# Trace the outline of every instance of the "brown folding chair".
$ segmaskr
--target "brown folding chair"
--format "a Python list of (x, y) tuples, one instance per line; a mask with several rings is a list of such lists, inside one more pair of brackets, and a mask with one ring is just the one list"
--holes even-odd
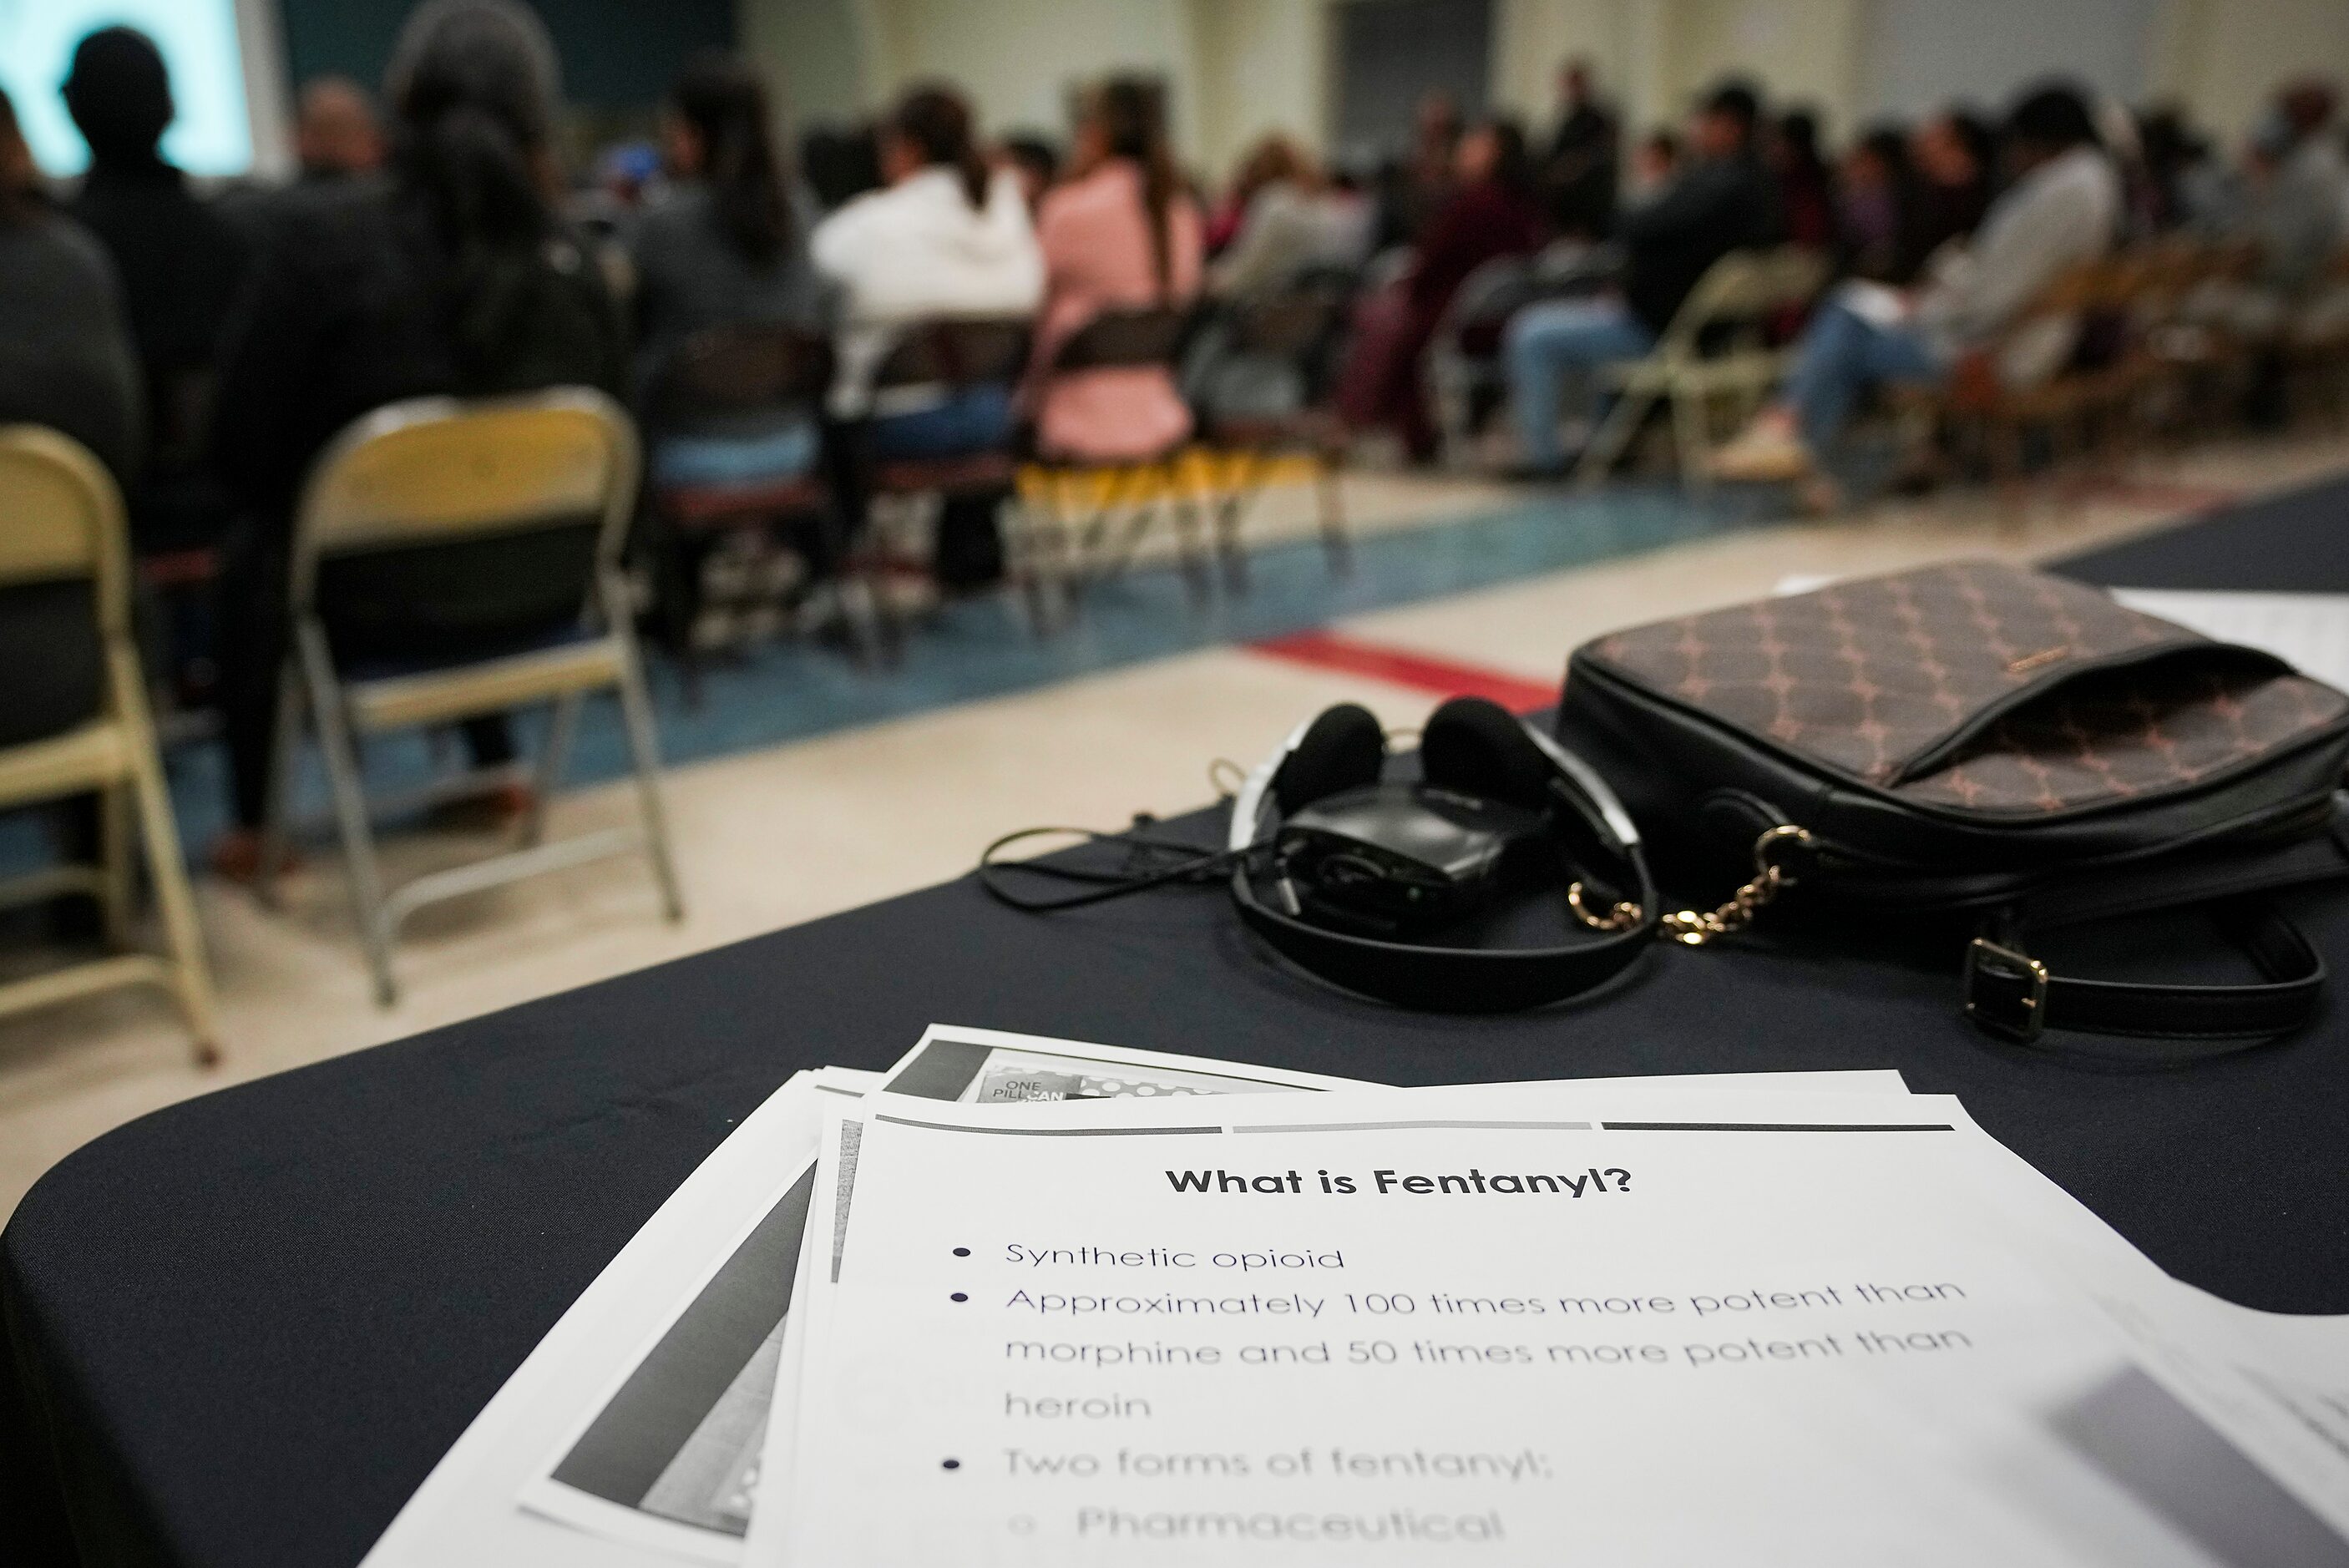
[[(1088, 583), (1122, 572), (1161, 511), (1167, 513), (1186, 573), (1204, 573), (1198, 537), (1199, 499), (1184, 485), (1178, 463), (1188, 445), (1187, 438), (1163, 451), (1128, 459), (1102, 460), (1042, 451), (1019, 472), (1019, 525), (1014, 536), (1014, 573), (1028, 595), (1033, 623), (1040, 632), (1051, 629)], [(1190, 313), (1172, 306), (1106, 311), (1071, 335), (1060, 347), (1046, 374), (1052, 378), (1106, 369), (1156, 367), (1174, 376), (1190, 326)]]
[(1319, 534), (1330, 571), (1341, 574), (1350, 564), (1350, 545), (1340, 478), (1348, 449), (1348, 431), (1330, 400), (1323, 366), (1345, 323), (1351, 290), (1326, 277), (1243, 303), (1236, 308), (1226, 351), (1234, 360), (1285, 367), (1305, 394), (1300, 407), (1278, 412), (1223, 414), (1211, 406), (1203, 411), (1202, 438), (1211, 458), (1215, 548), (1227, 586), (1239, 593), (1247, 587), (1247, 562), (1238, 534), (1249, 506), (1288, 463), (1309, 464), (1316, 488)]
[[(1020, 462), (1011, 438), (995, 447), (935, 457), (878, 458), (865, 455), (856, 466), (865, 517), (851, 546), (854, 571), (871, 585), (883, 636), (893, 644), (902, 637), (895, 596), (885, 588), (889, 576), (913, 569), (914, 552), (899, 539), (900, 525), (914, 525), (947, 502), (973, 498), (1007, 497), (1016, 490)], [(1032, 323), (1026, 317), (964, 317), (925, 320), (904, 327), (874, 372), (872, 389), (874, 414), (927, 406), (990, 387), (1015, 387), (1025, 372), (1031, 352)]]
[[(736, 481), (652, 482), (647, 488), (656, 605), (664, 645), (680, 663), (690, 701), (699, 701), (700, 661), (695, 629), (703, 609), (702, 566), (719, 539), (743, 531), (769, 532), (779, 523), (800, 521), (815, 532), (818, 552), (837, 562), (845, 555), (839, 510), (826, 466), (820, 459), (802, 474)], [(818, 429), (833, 374), (833, 348), (829, 339), (783, 325), (741, 324), (708, 329), (688, 338), (660, 368), (647, 404), (647, 446), (656, 449), (666, 437), (724, 433), (750, 420), (793, 413)], [(853, 593), (843, 599), (862, 645), (872, 644), (870, 615), (856, 614)]]

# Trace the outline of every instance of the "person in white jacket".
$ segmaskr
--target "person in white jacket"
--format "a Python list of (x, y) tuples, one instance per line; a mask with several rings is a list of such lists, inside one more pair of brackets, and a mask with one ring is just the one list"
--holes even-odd
[[(1041, 302), (1046, 272), (1017, 175), (1008, 169), (990, 169), (977, 148), (968, 105), (951, 88), (931, 86), (908, 91), (881, 127), (879, 152), (885, 186), (851, 200), (818, 225), (810, 241), (813, 264), (837, 286), (840, 312), (832, 412), (861, 432), (862, 449), (878, 461), (941, 459), (998, 449), (1010, 443), (1018, 418), (1014, 385), (970, 387), (951, 394), (936, 389), (891, 389), (885, 406), (874, 406), (872, 378), (905, 328), (917, 322), (947, 317), (1030, 316)], [(997, 516), (1000, 497), (957, 495), (941, 509), (934, 569), (942, 586), (961, 591), (990, 585), (1003, 574), (1003, 554)]]
[(833, 406), (843, 418), (866, 413), (873, 374), (903, 327), (916, 321), (952, 316), (1015, 316), (1034, 313), (1041, 300), (1045, 272), (1026, 204), (1012, 171), (989, 168), (976, 145), (968, 106), (950, 88), (926, 86), (907, 93), (885, 121), (879, 140), (885, 187), (852, 199), (816, 227), (811, 242), (813, 263), (839, 288), (842, 321)]

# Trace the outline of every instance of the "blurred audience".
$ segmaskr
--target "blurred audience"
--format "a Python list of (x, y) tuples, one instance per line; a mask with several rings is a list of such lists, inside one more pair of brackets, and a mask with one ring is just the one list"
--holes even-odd
[(49, 202), (9, 99), (0, 91), (0, 424), (23, 422), (49, 426), (86, 446), (123, 483), (136, 472), (142, 431), (141, 388), (114, 267), (96, 238)]
[(1767, 161), (1776, 179), (1782, 238), (1787, 242), (1810, 250), (1826, 251), (1835, 245), (1837, 231), (1836, 180), (1820, 150), (1816, 115), (1807, 110), (1794, 110), (1780, 116), (1766, 144)]
[[(597, 272), (557, 220), (553, 150), (559, 88), (555, 55), (541, 22), (516, 0), (427, 0), (402, 27), (388, 77), (393, 147), (388, 182), (359, 185), (296, 216), (261, 258), (224, 346), (215, 438), (218, 459), (246, 509), (223, 565), (222, 706), (235, 828), (215, 847), (214, 864), (228, 874), (249, 874), (257, 858), (287, 634), (288, 545), (297, 490), (313, 459), (349, 420), (391, 401), (424, 395), (493, 395), (574, 384), (621, 391), (625, 361), (620, 321)], [(576, 572), (550, 569), (579, 548), (570, 530), (548, 530), (485, 546), (456, 544), (404, 551), (396, 571), (332, 603), (338, 658), (381, 661), (488, 651), (567, 623), (577, 614)], [(473, 761), (491, 767), (514, 755), (502, 720), (464, 726)], [(498, 801), (510, 813), (528, 805), (517, 788)]]
[(1775, 183), (1762, 164), (1755, 140), (1761, 104), (1754, 88), (1733, 80), (1713, 88), (1691, 120), (1689, 164), (1651, 195), (1626, 209), (1618, 225), (1627, 258), (1621, 290), (1598, 298), (1547, 301), (1520, 311), (1510, 322), (1505, 344), (1506, 367), (1524, 469), (1534, 476), (1561, 473), (1571, 459), (1560, 428), (1564, 392), (1570, 381), (1585, 383), (1599, 366), (1645, 356), (1703, 273), (1731, 250), (1775, 242), (1780, 227)]
[(1409, 148), (1402, 160), (1389, 168), (1381, 193), (1378, 249), (1418, 244), (1429, 224), (1451, 199), (1457, 178), (1457, 153), (1465, 125), (1461, 110), (1450, 94), (1438, 90), (1423, 95), (1415, 108)]
[(1633, 203), (1642, 203), (1661, 193), (1680, 170), (1683, 150), (1680, 137), (1671, 129), (1659, 127), (1641, 138), (1631, 152), (1629, 191)]
[(1619, 122), (1612, 108), (1599, 99), (1590, 62), (1578, 57), (1568, 60), (1558, 72), (1559, 118), (1541, 162), (1540, 178), (1550, 224), (1559, 236), (1591, 241), (1602, 240), (1612, 228), (1617, 197)]
[(1514, 121), (1499, 117), (1478, 125), (1458, 144), (1454, 193), (1415, 248), (1408, 272), (1385, 293), (1364, 300), (1340, 389), (1340, 409), (1355, 428), (1391, 428), (1402, 438), (1406, 455), (1414, 462), (1428, 463), (1437, 455), (1438, 437), (1427, 399), (1421, 363), (1454, 295), (1473, 272), (1499, 258), (1531, 254), (1541, 242), (1544, 228), (1537, 188), (1522, 130)]
[(2269, 173), (2254, 189), (2247, 215), (2249, 233), (2259, 242), (2261, 261), (2261, 283), (2282, 300), (2303, 293), (2333, 258), (2342, 242), (2344, 193), (2349, 193), (2349, 166), (2333, 129), (2335, 100), (2332, 88), (2311, 79), (2287, 85), (2253, 138)]
[(765, 88), (746, 61), (714, 50), (691, 58), (674, 84), (661, 116), (662, 162), (667, 180), (640, 216), (634, 232), (637, 383), (647, 387), (669, 355), (695, 332), (740, 324), (781, 324), (816, 333), (829, 325), (824, 284), (809, 260), (807, 241), (775, 157)]
[(381, 167), (384, 157), (383, 140), (373, 101), (367, 90), (347, 77), (328, 75), (305, 81), (297, 98), (294, 146), (302, 181), (333, 181), (372, 174)]
[(1032, 217), (1045, 194), (1060, 177), (1061, 160), (1060, 151), (1050, 139), (1032, 132), (1019, 132), (1005, 139), (1000, 146), (1003, 158), (1016, 176), (1023, 198)]
[(211, 543), (225, 525), (222, 508), (204, 472), (202, 443), (222, 330), (235, 300), (247, 260), (247, 242), (235, 226), (191, 191), (183, 172), (162, 157), (160, 144), (176, 112), (164, 58), (146, 34), (116, 26), (93, 32), (79, 43), (61, 94), (89, 150), (89, 169), (68, 211), (103, 243), (114, 262), (140, 368), (146, 403), (147, 461), (129, 489), (132, 531), (143, 549)]
[(1909, 157), (1909, 138), (1896, 127), (1881, 124), (1865, 132), (1846, 153), (1837, 192), (1837, 248), (1843, 272), (1849, 276), (1896, 285), (1911, 283), (1926, 259), (1922, 206)]
[(1806, 481), (1814, 507), (1835, 500), (1819, 465), (1861, 394), (1882, 382), (1942, 383), (1961, 371), (2022, 385), (2058, 370), (2073, 349), (2077, 323), (2050, 321), (2026, 343), (2005, 342), (1998, 363), (1987, 359), (1997, 336), (2065, 268), (2106, 252), (2118, 237), (2123, 215), (2120, 178), (2101, 144), (2085, 95), (2069, 85), (2053, 83), (2024, 94), (2006, 120), (2002, 150), (2010, 184), (1986, 216), (1975, 241), (1912, 296), (1852, 284), (1824, 302), (1795, 347), (1795, 366), (1782, 394), (1714, 461), (1720, 478)]
[(1045, 196), (1038, 223), (1048, 278), (1032, 381), (1038, 449), (1050, 458), (1112, 462), (1153, 456), (1171, 449), (1189, 433), (1192, 420), (1170, 366), (1115, 366), (1052, 375), (1049, 367), (1069, 337), (1107, 311), (1186, 307), (1201, 289), (1204, 221), (1178, 180), (1166, 139), (1162, 89), (1141, 77), (1112, 77), (1090, 94), (1073, 144), (1071, 178)]
[(1952, 241), (1966, 239), (1976, 231), (1987, 211), (1992, 195), (1996, 136), (1985, 121), (1969, 109), (1953, 108), (1926, 119), (1910, 138), (1909, 160), (1916, 172), (1917, 229), (1913, 247), (1920, 257), (1930, 256)]
[(869, 125), (843, 128), (820, 124), (804, 130), (799, 143), (799, 170), (819, 212), (832, 213), (856, 197), (879, 189), (883, 184), (876, 129)]
[(1367, 258), (1370, 215), (1364, 201), (1331, 189), (1311, 160), (1286, 135), (1267, 137), (1244, 160), (1227, 203), (1236, 217), (1226, 241), (1207, 272), (1208, 291), (1225, 298), (1268, 294), (1287, 286), (1313, 270), (1358, 268)]
[[(885, 186), (850, 200), (818, 227), (812, 241), (815, 263), (842, 293), (842, 315), (833, 408), (842, 419), (865, 420), (865, 449), (877, 459), (947, 457), (1002, 447), (1010, 440), (1015, 421), (1014, 388), (996, 384), (876, 409), (872, 404), (871, 377), (908, 325), (939, 317), (1027, 316), (1043, 296), (1044, 265), (1016, 172), (989, 167), (978, 148), (969, 107), (957, 91), (930, 85), (905, 93), (887, 118), (877, 142)], [(999, 578), (1003, 563), (994, 500), (974, 498), (948, 503), (939, 523), (935, 571), (949, 588), (973, 588)]]

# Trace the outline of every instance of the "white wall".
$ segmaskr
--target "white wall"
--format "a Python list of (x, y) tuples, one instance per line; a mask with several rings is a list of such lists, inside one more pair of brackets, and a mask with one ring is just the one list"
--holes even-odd
[[(1954, 96), (1996, 105), (2026, 78), (2066, 70), (2128, 98), (2170, 97), (2230, 139), (2241, 134), (2281, 79), (2311, 71), (2349, 83), (2349, 0), (1495, 0), (1493, 100), (1543, 127), (1554, 111), (1555, 71), (1568, 55), (1587, 55), (1636, 128), (1679, 120), (1694, 93), (1731, 71), (1753, 75), (1780, 101), (1810, 103), (1840, 137), (1877, 112), (1915, 113)], [(1257, 136), (1278, 129), (1322, 148), (1332, 106), (1330, 0), (739, 0), (744, 42), (762, 57), (792, 119), (871, 109), (911, 79), (939, 75), (963, 85), (990, 131), (1027, 126), (1062, 131), (1069, 88), (1116, 67), (1142, 68), (1168, 77), (1175, 139), (1185, 158), (1218, 179)]]
[(1322, 148), (1331, 115), (1330, 76), (1331, 55), (1327, 0), (1190, 0), (1191, 27), (1196, 51), (1192, 66), (1198, 118), (1187, 150), (1213, 178), (1223, 179), (1254, 141), (1270, 132), (1284, 133), (1316, 151)]

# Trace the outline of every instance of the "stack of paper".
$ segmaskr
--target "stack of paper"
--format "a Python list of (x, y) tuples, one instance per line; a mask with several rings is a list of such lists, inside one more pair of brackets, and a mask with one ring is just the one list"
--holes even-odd
[(1896, 1073), (1766, 1074), (1395, 1089), (1205, 1061), (940, 1026), (886, 1075), (802, 1074), (743, 1124), (605, 1271), (469, 1430), (378, 1544), (369, 1563), (706, 1562), (762, 1565), (1188, 1563), (2349, 1564), (2349, 1321), (2253, 1315), (2179, 1285), (1941, 1097), (1909, 1097)]

